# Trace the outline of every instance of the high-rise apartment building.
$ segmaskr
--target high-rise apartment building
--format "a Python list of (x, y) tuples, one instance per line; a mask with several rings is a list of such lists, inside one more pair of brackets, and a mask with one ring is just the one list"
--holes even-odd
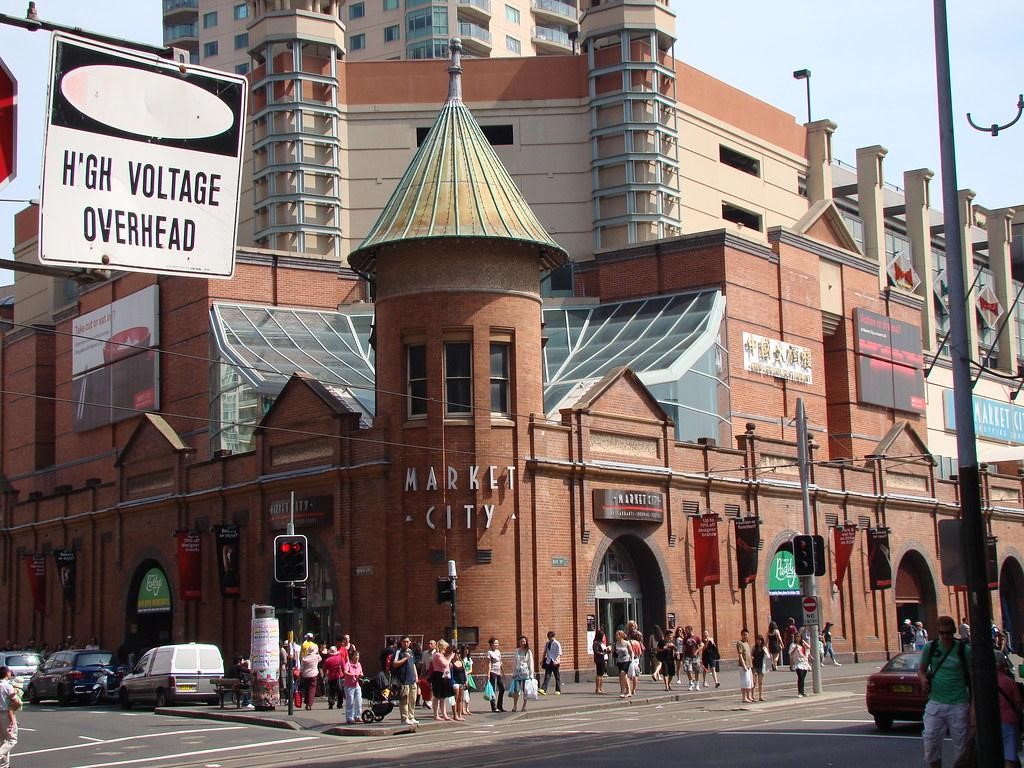
[(345, 58), (351, 61), (440, 58), (447, 57), (447, 40), (452, 36), (461, 36), (467, 57), (493, 57), (559, 55), (576, 51), (579, 13), (576, 3), (559, 0), (357, 0), (323, 3), (301, 0), (163, 0), (164, 43), (189, 50), (193, 63), (240, 72), (247, 71), (250, 26), (259, 14), (289, 11), (327, 12), (343, 23)]
[(219, 69), (244, 74), (249, 71), (250, 62), (249, 53), (250, 43), (248, 27), (252, 20), (254, 4), (243, 0), (163, 0), (163, 37), (165, 45), (177, 47), (188, 51), (192, 62)]

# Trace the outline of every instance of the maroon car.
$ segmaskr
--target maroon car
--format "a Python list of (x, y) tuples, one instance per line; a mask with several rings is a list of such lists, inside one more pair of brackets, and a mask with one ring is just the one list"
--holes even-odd
[(921, 656), (920, 652), (899, 654), (893, 658), (879, 671), (873, 674), (868, 678), (866, 690), (866, 701), (868, 712), (873, 716), (876, 726), (883, 731), (891, 728), (895, 720), (909, 720), (918, 721), (922, 719), (928, 696), (922, 690), (917, 674)]

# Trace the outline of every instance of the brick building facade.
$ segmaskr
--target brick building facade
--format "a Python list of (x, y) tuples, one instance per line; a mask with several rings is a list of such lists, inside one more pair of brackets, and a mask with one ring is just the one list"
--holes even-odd
[[(0, 635), (17, 640), (97, 637), (102, 645), (130, 653), (162, 641), (210, 641), (229, 653), (248, 649), (251, 605), (287, 606), (288, 596), (272, 575), (273, 540), (294, 512), (297, 532), (310, 536), (312, 555), (307, 605), (293, 623), (327, 640), (348, 632), (365, 649), (394, 634), (449, 635), (452, 614), (435, 600), (435, 580), (457, 562), (459, 639), (481, 646), (493, 634), (509, 647), (521, 632), (537, 647), (552, 628), (562, 641), (566, 668), (590, 669), (588, 633), (635, 619), (646, 629), (692, 623), (728, 643), (742, 626), (764, 633), (769, 621), (801, 616), (792, 577), (791, 539), (804, 530), (794, 428), (797, 399), (804, 401), (813, 439), (811, 479), (812, 530), (827, 539), (827, 570), (816, 582), (837, 652), (873, 660), (899, 649), (898, 622), (966, 612), (963, 595), (941, 583), (937, 523), (959, 515), (956, 483), (938, 472), (927, 443), (928, 410), (866, 402), (862, 313), (918, 334), (927, 296), (887, 284), (885, 258), (865, 256), (830, 197), (805, 200), (807, 212), (754, 238), (729, 225), (645, 241), (609, 213), (601, 218), (603, 249), (576, 261), (572, 296), (542, 299), (541, 278), (567, 256), (538, 221), (464, 106), (451, 97), (393, 194), (344, 270), (322, 257), (245, 248), (232, 281), (122, 274), (83, 289), (51, 325), (20, 323), (3, 338), (3, 485), (0, 531)], [(1021, 478), (982, 471), (983, 499), (989, 533), (997, 539), (999, 585), (993, 613), (1019, 644), (1024, 625), (1024, 547)], [(75, 324), (148, 291), (155, 307), (146, 342), (107, 337), (98, 363), (79, 362), (93, 336)], [(253, 437), (237, 450), (221, 448), (211, 433), (232, 420), (213, 413), (225, 368), (252, 381)], [(125, 403), (95, 400), (82, 381), (145, 354), (156, 378)], [(325, 351), (353, 366), (372, 357), (372, 396), (352, 378), (291, 374), (290, 358)], [(305, 317), (301, 343), (270, 321), (287, 308), (355, 329), (347, 349)], [(827, 130), (820, 125), (806, 132), (808, 186), (832, 187), (813, 158), (826, 157)], [(224, 352), (240, 346), (248, 322), (268, 344), (244, 364)], [(778, 136), (777, 156), (792, 161), (793, 127), (771, 123), (763, 131)], [(871, 554), (889, 561), (892, 583), (872, 586)], [(287, 382), (270, 389), (264, 373), (284, 369)], [(720, 95), (742, 107), (742, 96), (722, 85)], [(853, 541), (842, 557), (837, 531)], [(736, 533), (754, 520), (753, 539)], [(615, 60), (607, 44), (596, 59)]]

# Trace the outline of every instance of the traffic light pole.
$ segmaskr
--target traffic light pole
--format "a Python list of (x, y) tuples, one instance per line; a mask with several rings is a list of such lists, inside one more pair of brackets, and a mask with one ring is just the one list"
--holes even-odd
[(456, 564), (454, 560), (449, 560), (448, 565), (449, 577), (451, 588), (451, 611), (452, 633), (452, 642), (453, 648), (457, 650), (458, 646), (457, 602), (457, 577)]
[[(295, 617), (294, 612), (294, 582), (288, 582), (287, 594), (288, 622), (289, 627), (287, 635), (288, 641), (287, 666), (287, 676), (288, 716), (294, 715), (294, 676), (295, 662), (293, 650), (294, 642)], [(295, 531), (294, 521), (295, 495), (293, 490), (290, 495), (289, 512), (289, 521), (286, 529), (287, 535), (294, 535)]]
[[(809, 535), (813, 535), (813, 528), (809, 494), (809, 470), (807, 425), (804, 404), (802, 398), (797, 398), (796, 407), (797, 444), (804, 532)], [(820, 656), (821, 649), (820, 644), (819, 628), (816, 623), (811, 626), (811, 639), (812, 691), (819, 695), (822, 691)], [(816, 576), (801, 576), (801, 593), (803, 597), (814, 597), (817, 601), (816, 584)], [(820, 601), (817, 606), (820, 620)]]

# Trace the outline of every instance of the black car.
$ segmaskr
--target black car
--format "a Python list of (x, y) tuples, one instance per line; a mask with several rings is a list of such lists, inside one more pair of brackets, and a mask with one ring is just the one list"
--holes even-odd
[(55, 699), (64, 707), (78, 700), (90, 699), (97, 678), (105, 674), (104, 668), (108, 668), (112, 662), (112, 652), (95, 649), (77, 649), (56, 652), (49, 656), (30, 679), (26, 692), (29, 703), (36, 704), (45, 699)]

